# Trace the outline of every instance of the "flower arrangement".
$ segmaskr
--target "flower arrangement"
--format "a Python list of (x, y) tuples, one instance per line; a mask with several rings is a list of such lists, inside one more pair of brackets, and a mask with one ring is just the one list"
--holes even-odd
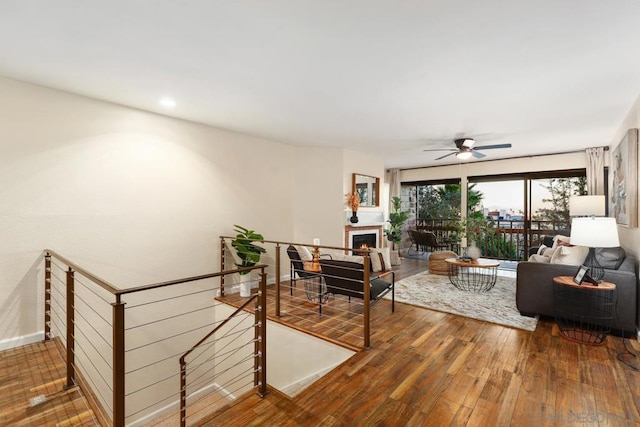
[(346, 196), (347, 197), (346, 202), (347, 206), (354, 212), (355, 212), (359, 209), (361, 199), (360, 198), (357, 192), (352, 192), (354, 193), (347, 193)]

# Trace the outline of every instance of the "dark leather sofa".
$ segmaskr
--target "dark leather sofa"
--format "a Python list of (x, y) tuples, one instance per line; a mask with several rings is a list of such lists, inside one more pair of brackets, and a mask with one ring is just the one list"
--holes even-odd
[[(516, 291), (516, 305), (521, 314), (529, 316), (540, 315), (554, 317), (553, 277), (558, 276), (574, 276), (578, 270), (578, 266), (531, 262), (519, 262), (517, 268)], [(606, 271), (602, 280), (616, 284), (617, 294), (617, 300), (612, 328), (612, 332), (617, 335), (635, 336), (640, 320), (638, 314), (638, 308), (640, 304), (640, 294), (638, 290), (638, 273), (637, 260), (628, 254), (618, 267), (614, 268), (619, 262), (615, 262), (601, 254), (602, 249), (597, 249), (596, 256)]]

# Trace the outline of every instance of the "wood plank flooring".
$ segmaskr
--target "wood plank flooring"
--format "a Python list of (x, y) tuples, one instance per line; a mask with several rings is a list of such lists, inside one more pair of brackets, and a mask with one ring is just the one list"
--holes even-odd
[[(462, 425), (475, 426), (558, 426), (573, 425), (640, 426), (640, 373), (617, 360), (619, 355), (637, 367), (640, 363), (633, 356), (624, 354), (623, 340), (617, 337), (609, 337), (604, 347), (580, 345), (561, 338), (553, 321), (541, 320), (533, 333), (397, 303), (395, 313), (391, 313), (389, 301), (381, 301), (372, 311), (372, 348), (358, 353), (295, 397), (290, 398), (273, 389), (263, 400), (254, 394), (247, 394), (225, 410), (208, 418), (201, 426), (434, 426)], [(49, 425), (95, 425), (95, 420), (75, 390), (61, 391), (64, 366), (55, 344), (38, 343), (0, 352), (0, 425), (36, 426)], [(425, 261), (404, 258), (398, 273), (398, 279), (426, 269)], [(28, 399), (40, 394), (48, 395), (48, 402), (32, 408), (28, 407)], [(300, 329), (318, 314), (313, 309), (297, 320)], [(627, 343), (635, 352), (640, 347), (635, 340)], [(324, 324), (315, 333), (320, 333), (332, 326)], [(333, 331), (335, 339), (342, 339), (339, 332)], [(344, 301), (333, 302), (355, 308)]]
[[(66, 376), (64, 362), (54, 342), (50, 341), (46, 343), (37, 343), (0, 352), (0, 426), (99, 426), (78, 387), (63, 391)], [(30, 407), (29, 400), (43, 394), (47, 399), (42, 403)]]
[[(396, 304), (396, 313), (391, 313), (389, 301), (382, 301), (372, 311), (372, 348), (360, 352), (292, 399), (274, 391), (262, 399), (252, 394), (245, 396), (235, 405), (209, 419), (202, 425), (213, 426), (350, 426), (354, 425), (399, 426), (446, 426), (450, 425), (491, 426), (640, 425), (640, 373), (619, 361), (617, 356), (625, 351), (621, 337), (609, 337), (603, 346), (581, 345), (562, 339), (553, 320), (541, 319), (535, 332), (523, 331), (403, 304)], [(400, 278), (426, 269), (426, 262), (405, 258), (398, 274)], [(623, 358), (636, 366), (640, 364), (634, 356), (624, 354)], [(637, 352), (637, 341), (627, 342)]]

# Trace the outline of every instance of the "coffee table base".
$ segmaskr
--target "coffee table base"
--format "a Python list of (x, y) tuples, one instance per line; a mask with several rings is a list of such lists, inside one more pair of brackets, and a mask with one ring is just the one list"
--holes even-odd
[(457, 288), (464, 291), (471, 291), (481, 293), (491, 290), (495, 285), (497, 277), (497, 267), (482, 268), (470, 266), (462, 266), (449, 264), (448, 276), (451, 283)]

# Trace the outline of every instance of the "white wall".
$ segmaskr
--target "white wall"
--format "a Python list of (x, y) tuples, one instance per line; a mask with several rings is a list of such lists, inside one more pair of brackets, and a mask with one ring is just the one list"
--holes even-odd
[[(37, 86), (0, 78), (0, 237), (0, 340), (42, 331), (42, 285), (38, 279), (43, 248), (51, 248), (119, 287), (127, 287), (219, 270), (219, 234), (231, 234), (233, 224), (240, 224), (258, 230), (270, 239), (293, 239), (293, 206), (299, 202), (294, 191), (294, 147), (124, 107)], [(337, 218), (342, 214), (339, 193), (333, 209)], [(335, 179), (342, 180), (341, 167)]]
[[(612, 139), (609, 146), (609, 164), (611, 164), (611, 158), (613, 151), (618, 145), (628, 130), (632, 128), (640, 128), (640, 95), (636, 100)], [(620, 226), (618, 228), (621, 245), (627, 252), (631, 253), (640, 259), (640, 228), (631, 228)], [(609, 182), (612, 183), (612, 170), (610, 170)], [(638, 174), (639, 180), (640, 180), (640, 174)], [(640, 188), (640, 182), (639, 183), (638, 188)], [(638, 150), (639, 154), (640, 157), (640, 150)], [(640, 159), (638, 164), (640, 166)]]

